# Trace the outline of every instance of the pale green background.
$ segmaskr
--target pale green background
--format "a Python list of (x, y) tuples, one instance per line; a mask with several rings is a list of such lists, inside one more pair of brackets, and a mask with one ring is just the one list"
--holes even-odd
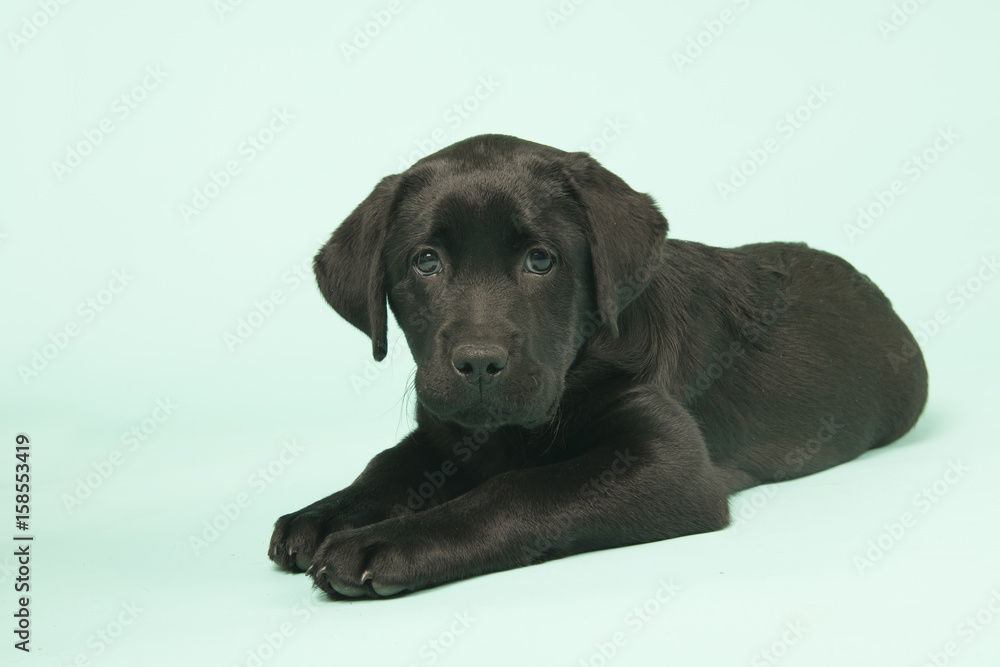
[[(998, 252), (998, 7), (985, 0), (904, 4), (916, 13), (889, 35), (878, 27), (893, 16), (893, 2), (569, 2), (401, 0), (389, 23), (349, 62), (340, 48), (389, 4), (246, 1), (221, 16), (212, 1), (69, 3), (48, 19), (31, 19), (47, 2), (16, 0), (0, 10), (0, 311), (0, 460), (0, 505), (10, 511), (13, 436), (22, 431), (33, 437), (33, 647), (29, 658), (13, 650), (6, 630), (0, 661), (54, 665), (240, 665), (286, 622), (293, 632), (264, 665), (431, 665), (426, 642), (448, 636), (456, 612), (476, 619), (433, 664), (600, 665), (596, 645), (624, 636), (609, 665), (769, 665), (760, 652), (775, 644), (782, 665), (921, 665), (955, 641), (955, 665), (993, 665), (1000, 652), (1000, 618), (987, 607), (1000, 586), (1000, 541), (996, 530), (998, 277), (960, 307), (951, 293)], [(328, 309), (308, 275), (308, 262), (323, 238), (419, 141), (442, 145), (483, 132), (509, 133), (569, 150), (585, 149), (663, 206), (674, 237), (727, 246), (766, 240), (801, 240), (845, 257), (880, 284), (911, 328), (939, 316), (943, 322), (923, 345), (932, 377), (930, 404), (915, 432), (899, 444), (818, 476), (745, 493), (732, 503), (745, 522), (719, 533), (599, 553), (464, 582), (385, 603), (328, 603), (311, 590), (307, 578), (276, 573), (265, 556), (273, 520), (349, 483), (371, 456), (407, 433), (413, 403), (407, 350), (376, 366), (366, 340)], [(726, 202), (716, 184), (771, 137), (778, 151)], [(905, 188), (887, 212), (851, 243), (843, 227), (898, 178)], [(233, 159), (241, 170), (201, 214), (185, 222), (179, 208)], [(277, 289), (282, 301), (246, 343), (230, 352), (223, 337)], [(907, 511), (916, 521), (875, 565), (859, 573), (854, 560)], [(51, 165), (103, 122), (114, 130), (61, 181)], [(250, 502), (210, 545), (196, 553), (189, 541), (243, 493)], [(905, 164), (949, 127), (958, 137), (918, 180), (911, 181)], [(73, 323), (80, 329), (37, 376), (24, 381), (18, 369)], [(63, 499), (116, 452), (120, 466), (71, 512)], [(252, 161), (239, 146), (267, 126), (275, 108), (295, 116)], [(913, 497), (947, 473), (951, 461), (970, 468), (925, 512)], [(92, 321), (78, 308), (124, 270), (132, 279)], [(831, 93), (790, 138), (777, 124), (807, 101), (814, 86)], [(662, 579), (681, 588), (639, 629), (625, 617), (657, 594)], [(122, 439), (152, 417), (159, 399), (178, 406), (143, 442)], [(0, 604), (7, 629), (13, 607), (11, 556), (0, 556)], [(116, 100), (141, 84), (149, 67), (164, 76), (128, 114)], [(143, 609), (109, 647), (95, 639), (133, 602)], [(476, 92), (481, 79), (494, 81), (459, 124), (448, 110)], [(967, 638), (960, 625), (985, 608), (993, 622)], [(707, 47), (681, 69), (673, 57), (700, 37)], [(26, 20), (46, 24), (14, 48)], [(268, 483), (257, 471), (270, 465), (278, 474)]]

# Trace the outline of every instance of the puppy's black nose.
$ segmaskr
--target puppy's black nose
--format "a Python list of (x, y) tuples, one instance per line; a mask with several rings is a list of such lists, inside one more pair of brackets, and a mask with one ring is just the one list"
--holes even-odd
[(465, 344), (457, 346), (454, 350), (452, 360), (456, 372), (465, 380), (473, 384), (480, 384), (484, 386), (494, 380), (506, 366), (508, 355), (507, 350), (498, 345), (490, 344)]

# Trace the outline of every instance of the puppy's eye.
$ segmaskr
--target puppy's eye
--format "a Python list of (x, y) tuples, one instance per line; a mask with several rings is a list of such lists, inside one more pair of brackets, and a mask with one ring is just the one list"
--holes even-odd
[(553, 261), (550, 255), (545, 251), (536, 249), (531, 251), (527, 256), (524, 265), (525, 269), (529, 272), (536, 274), (545, 274), (549, 272), (553, 265)]
[(414, 267), (418, 274), (425, 277), (433, 275), (441, 271), (443, 267), (443, 264), (437, 253), (432, 250), (423, 250), (414, 258)]

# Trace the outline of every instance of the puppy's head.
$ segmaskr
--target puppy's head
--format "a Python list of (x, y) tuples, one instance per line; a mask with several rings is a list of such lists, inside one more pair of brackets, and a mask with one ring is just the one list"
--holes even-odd
[(618, 315), (650, 281), (668, 225), (649, 196), (636, 192), (585, 153), (570, 153), (504, 135), (483, 135), (459, 142), (423, 159), (402, 174), (385, 177), (341, 225), (315, 257), (314, 267), (322, 294), (339, 314), (371, 337), (376, 361), (386, 356), (387, 301), (404, 332), (417, 365), (416, 392), (421, 405), (437, 418), (467, 427), (503, 424), (536, 427), (550, 419), (559, 405), (568, 371), (588, 335), (598, 324), (603, 335), (618, 336)]

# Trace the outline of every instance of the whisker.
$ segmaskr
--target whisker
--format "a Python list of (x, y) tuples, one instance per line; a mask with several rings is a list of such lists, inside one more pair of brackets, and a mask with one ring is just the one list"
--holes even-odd
[(406, 419), (407, 411), (411, 414), (413, 414), (414, 401), (416, 396), (415, 387), (415, 381), (416, 367), (408, 375), (406, 386), (404, 390), (403, 395), (398, 403), (400, 406), (400, 410), (397, 425), (397, 437), (401, 427)]
[[(552, 438), (542, 451), (542, 455), (550, 452), (555, 445), (559, 437), (559, 431), (562, 425), (562, 408), (561, 403), (559, 403), (547, 424), (552, 429)], [(558, 384), (558, 379), (554, 370), (544, 362), (540, 362), (539, 367), (552, 379), (553, 383)], [(538, 378), (533, 375), (536, 385), (538, 385)]]

